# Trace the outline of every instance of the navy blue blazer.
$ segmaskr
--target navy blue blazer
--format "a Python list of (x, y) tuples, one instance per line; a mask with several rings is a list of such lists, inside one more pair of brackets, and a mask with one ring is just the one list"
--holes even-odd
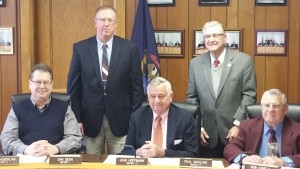
[[(171, 104), (169, 108), (168, 120), (167, 129), (167, 148), (165, 151), (165, 157), (194, 157), (198, 155), (198, 139), (195, 128), (193, 116), (191, 113), (187, 112), (180, 108), (172, 104)], [(153, 115), (152, 110), (149, 105), (145, 107), (142, 107), (133, 113), (130, 122), (129, 129), (126, 140), (125, 144), (133, 146), (135, 150), (143, 146), (145, 142), (151, 140), (152, 125)], [(122, 150), (121, 154), (133, 155), (134, 153), (130, 148), (126, 147)], [(174, 146), (174, 140), (183, 140), (178, 144)]]
[(133, 111), (138, 108), (140, 104), (144, 99), (143, 84), (142, 79), (141, 62), (137, 52), (137, 45), (125, 39), (115, 36), (114, 36), (112, 44), (112, 50), (109, 68), (109, 73), (106, 85), (106, 89), (104, 89), (102, 82), (97, 47), (96, 35), (87, 39), (81, 41), (73, 45), (73, 54), (68, 77), (67, 91), (71, 96), (71, 105), (74, 112), (79, 123), (83, 123), (85, 136), (95, 137), (99, 134), (103, 119), (104, 114), (106, 115), (112, 132), (115, 136), (123, 136), (127, 134), (130, 117)]

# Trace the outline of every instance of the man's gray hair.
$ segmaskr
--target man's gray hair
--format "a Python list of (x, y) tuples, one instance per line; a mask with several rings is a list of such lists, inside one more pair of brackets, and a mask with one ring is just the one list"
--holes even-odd
[(167, 92), (168, 97), (169, 96), (173, 93), (170, 82), (167, 80), (161, 77), (157, 77), (153, 79), (152, 79), (148, 85), (147, 89), (147, 93), (149, 96), (149, 87), (152, 86), (157, 86), (161, 84), (163, 84), (164, 85)]
[(271, 89), (269, 90), (268, 90), (264, 92), (261, 100), (261, 104), (263, 104), (263, 102), (266, 96), (274, 96), (281, 97), (281, 102), (283, 105), (287, 105), (287, 99), (284, 93), (283, 93), (278, 89)]

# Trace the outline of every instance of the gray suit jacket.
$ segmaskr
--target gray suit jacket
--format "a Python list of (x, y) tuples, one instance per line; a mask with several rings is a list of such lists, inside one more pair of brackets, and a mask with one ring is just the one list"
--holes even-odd
[(203, 127), (210, 137), (209, 142), (209, 147), (213, 148), (217, 145), (218, 135), (220, 135), (221, 141), (225, 144), (229, 143), (226, 137), (230, 128), (233, 127), (233, 123), (235, 119), (240, 121), (246, 119), (245, 105), (254, 104), (256, 101), (256, 77), (252, 59), (249, 55), (229, 49), (226, 49), (225, 59), (223, 63), (223, 68), (217, 96), (215, 96), (213, 87), (211, 69), (211, 60), (209, 52), (199, 56), (191, 60), (189, 70), (188, 93), (187, 91), (186, 102), (196, 103), (200, 104), (201, 116), (201, 127)]

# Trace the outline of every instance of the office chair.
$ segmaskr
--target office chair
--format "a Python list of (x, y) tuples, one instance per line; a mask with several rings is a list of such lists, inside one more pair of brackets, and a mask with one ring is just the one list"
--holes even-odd
[[(200, 114), (200, 109), (199, 105), (191, 103), (175, 101), (174, 101), (171, 103), (178, 107), (183, 109), (192, 114), (195, 120), (195, 124), (197, 128), (197, 129), (201, 126), (197, 124), (200, 124), (201, 117)], [(150, 104), (147, 102), (143, 102), (141, 106), (142, 107), (148, 106)]]
[[(261, 104), (254, 104), (252, 105), (247, 105), (245, 109), (249, 119), (252, 119), (261, 116), (262, 111), (261, 106)], [(294, 121), (300, 122), (300, 104), (288, 104), (288, 113), (285, 115), (291, 119), (296, 120)]]
[[(31, 94), (32, 93), (24, 93), (20, 94), (16, 94), (11, 96), (11, 106), (12, 106), (17, 103), (29, 98), (30, 98)], [(60, 93), (52, 92), (51, 95), (51, 97), (67, 102), (70, 106), (71, 103), (70, 98), (70, 95), (65, 93)], [(86, 148), (83, 144), (76, 152), (76, 153), (81, 154), (85, 154), (86, 152)]]

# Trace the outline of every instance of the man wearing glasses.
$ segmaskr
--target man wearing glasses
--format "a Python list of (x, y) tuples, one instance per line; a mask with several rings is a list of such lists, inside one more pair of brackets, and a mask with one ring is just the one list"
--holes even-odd
[(191, 60), (189, 70), (189, 74), (188, 89), (186, 99), (187, 102), (199, 104), (201, 112), (201, 129), (199, 133), (201, 147), (200, 148), (200, 155), (207, 158), (222, 158), (224, 146), (238, 134), (238, 126), (240, 121), (246, 119), (246, 115), (244, 109), (245, 105), (254, 104), (256, 101), (256, 78), (252, 58), (248, 55), (231, 49), (225, 48), (226, 42), (226, 35), (223, 27), (218, 21), (211, 21), (204, 24), (203, 31), (205, 46), (209, 51)]
[(133, 110), (137, 108), (144, 99), (141, 66), (137, 51), (137, 45), (114, 34), (116, 30), (118, 23), (116, 10), (110, 6), (105, 5), (98, 8), (94, 19), (94, 25), (96, 29), (96, 35), (81, 41), (73, 45), (73, 54), (68, 77), (67, 91), (71, 96), (72, 108), (80, 125), (81, 131), (84, 136), (84, 140), (86, 144), (87, 153), (92, 154), (104, 154), (106, 145), (108, 154), (115, 154), (120, 152), (123, 148), (127, 134), (130, 116)]
[(29, 87), (31, 91), (31, 98), (18, 102), (13, 105), (8, 115), (1, 134), (1, 141), (3, 152), (7, 155), (23, 154), (37, 156), (47, 156), (57, 154), (74, 153), (81, 145), (81, 139), (82, 137), (77, 120), (70, 106), (66, 102), (50, 97), (53, 85), (53, 74), (51, 68), (44, 64), (37, 64), (32, 69), (30, 73)]

